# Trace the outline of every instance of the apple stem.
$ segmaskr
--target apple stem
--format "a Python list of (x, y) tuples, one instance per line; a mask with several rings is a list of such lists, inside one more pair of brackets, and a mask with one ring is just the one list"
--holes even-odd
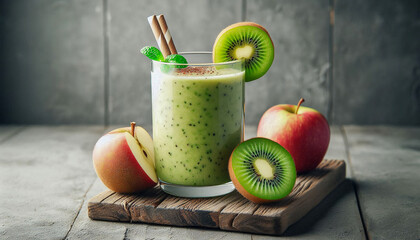
[(130, 132), (133, 137), (134, 137), (134, 132), (136, 124), (136, 122), (132, 122), (130, 123), (131, 127), (131, 131)]
[(299, 109), (301, 105), (305, 100), (302, 98), (301, 98), (298, 103), (295, 113), (296, 114), (297, 114)]

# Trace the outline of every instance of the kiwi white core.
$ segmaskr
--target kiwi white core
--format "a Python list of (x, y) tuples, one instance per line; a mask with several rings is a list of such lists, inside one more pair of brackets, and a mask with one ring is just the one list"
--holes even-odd
[(240, 47), (238, 47), (236, 48), (234, 54), (236, 59), (251, 59), (254, 54), (255, 48), (250, 45), (244, 45)]
[(141, 167), (149, 177), (150, 178), (155, 182), (157, 182), (158, 181), (156, 173), (152, 161), (148, 159), (141, 148), (138, 142), (131, 134), (126, 132), (125, 135), (126, 140), (129, 147)]
[(274, 178), (274, 169), (272, 165), (265, 159), (257, 158), (253, 163), (253, 165), (257, 173), (258, 174), (262, 176), (264, 178), (268, 180), (270, 180)]

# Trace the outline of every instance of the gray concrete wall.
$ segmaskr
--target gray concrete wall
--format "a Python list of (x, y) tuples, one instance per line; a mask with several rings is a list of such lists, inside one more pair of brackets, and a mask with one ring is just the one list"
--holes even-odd
[(244, 20), (257, 22), (266, 27), (271, 34), (276, 49), (274, 62), (270, 70), (262, 79), (246, 84), (246, 123), (256, 125), (264, 111), (274, 105), (282, 103), (296, 104), (300, 97), (306, 98), (305, 105), (320, 110), (334, 124), (375, 124), (420, 125), (420, 0), (385, 1), (375, 0), (366, 1), (358, 0), (233, 0), (157, 1), (135, 0), (112, 1), (106, 0), (1, 0), (0, 8), (0, 124), (127, 124), (133, 120), (141, 124), (151, 124), (150, 73), (150, 62), (138, 52), (145, 45), (156, 44), (145, 17), (154, 14), (165, 14), (178, 51), (210, 50), (217, 34), (227, 25)]

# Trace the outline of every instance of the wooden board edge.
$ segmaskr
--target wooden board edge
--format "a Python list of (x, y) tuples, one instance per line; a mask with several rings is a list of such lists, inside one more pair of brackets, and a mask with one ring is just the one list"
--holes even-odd
[[(150, 192), (145, 196), (122, 195), (111, 191), (109, 191), (112, 194), (108, 194), (108, 191), (106, 191), (97, 195), (89, 200), (88, 205), (88, 216), (93, 220), (101, 220), (123, 222), (135, 222), (156, 223), (148, 218), (149, 214), (144, 214), (148, 212), (153, 213), (157, 205), (158, 205), (166, 198), (166, 194), (156, 194), (157, 199), (154, 199), (154, 201), (148, 201), (148, 197), (150, 197)], [(114, 201), (109, 201), (111, 202), (104, 201), (115, 195), (118, 198)], [(137, 205), (138, 202), (143, 202), (139, 205)], [(151, 191), (156, 191), (156, 189), (152, 189)]]
[[(131, 216), (129, 212), (128, 212), (122, 207), (118, 205), (110, 204), (89, 202), (88, 205), (88, 215), (90, 219), (95, 220), (115, 221), (116, 222), (130, 222), (131, 220)], [(113, 214), (106, 214), (110, 212)]]
[[(285, 224), (280, 225), (280, 234), (282, 234), (292, 225), (298, 221), (313, 209), (335, 189), (346, 179), (346, 165), (344, 160), (339, 160), (341, 163), (335, 170), (328, 174), (313, 188), (309, 190), (304, 194), (307, 196), (312, 196), (307, 198), (300, 198), (296, 201), (291, 204), (283, 213), (285, 220)], [(305, 199), (311, 199), (311, 205), (307, 205), (303, 204)], [(290, 214), (290, 212), (293, 207), (295, 207), (301, 211)], [(321, 188), (325, 188), (324, 194), (318, 194)], [(329, 184), (324, 185), (328, 182)]]

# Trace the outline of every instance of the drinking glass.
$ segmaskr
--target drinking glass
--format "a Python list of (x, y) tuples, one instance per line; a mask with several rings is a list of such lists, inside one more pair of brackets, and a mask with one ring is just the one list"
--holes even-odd
[(166, 192), (172, 195), (184, 197), (212, 197), (226, 194), (233, 191), (234, 187), (229, 177), (228, 168), (229, 157), (236, 146), (243, 140), (244, 126), (244, 81), (245, 77), (244, 62), (240, 60), (221, 63), (212, 63), (212, 52), (189, 52), (180, 54), (187, 58), (188, 64), (169, 63), (156, 61), (152, 62), (151, 78), (153, 119), (153, 134), (156, 169), (161, 188)]

